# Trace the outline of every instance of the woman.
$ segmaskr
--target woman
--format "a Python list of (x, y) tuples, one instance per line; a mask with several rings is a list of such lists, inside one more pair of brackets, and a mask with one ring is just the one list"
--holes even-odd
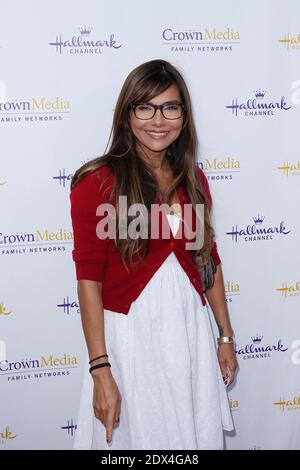
[[(74, 449), (223, 449), (223, 430), (234, 430), (225, 386), (233, 382), (237, 364), (234, 348), (233, 333), (226, 305), (221, 267), (210, 219), (211, 198), (206, 178), (196, 163), (197, 141), (189, 93), (181, 74), (168, 61), (154, 60), (139, 66), (130, 73), (121, 90), (114, 113), (110, 148), (106, 154), (84, 165), (75, 172), (71, 184), (71, 214), (74, 233), (74, 257), (82, 322), (88, 353), (74, 445)], [(204, 295), (206, 289), (205, 295), (211, 307), (220, 332), (217, 351)], [(137, 224), (120, 196), (125, 197), (128, 209), (139, 203), (142, 215)], [(187, 241), (195, 241), (196, 234), (202, 231), (204, 243), (187, 248)], [(154, 203), (164, 208), (158, 219), (152, 218)], [(193, 208), (191, 221), (185, 221), (185, 208), (190, 203)], [(204, 209), (202, 220), (195, 208), (201, 205)], [(170, 229), (167, 237), (161, 229), (167, 225)], [(158, 237), (151, 236), (153, 227), (158, 229)], [(194, 230), (196, 220), (203, 223)], [(116, 228), (111, 230), (113, 220)]]

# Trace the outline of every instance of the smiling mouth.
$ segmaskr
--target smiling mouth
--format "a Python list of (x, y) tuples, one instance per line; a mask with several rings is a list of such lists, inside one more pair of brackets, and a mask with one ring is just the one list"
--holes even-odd
[(169, 133), (169, 131), (145, 131), (148, 135), (156, 139), (158, 139), (166, 137)]

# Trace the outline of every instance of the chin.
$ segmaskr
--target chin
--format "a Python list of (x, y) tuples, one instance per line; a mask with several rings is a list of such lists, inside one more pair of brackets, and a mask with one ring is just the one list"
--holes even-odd
[(166, 151), (168, 149), (169, 145), (165, 146), (156, 146), (144, 145), (142, 146), (149, 150), (153, 152), (157, 152), (158, 153)]
[(166, 142), (162, 143), (162, 142), (153, 143), (153, 141), (149, 142), (141, 142), (142, 146), (146, 147), (147, 148), (152, 151), (157, 152), (161, 152), (168, 149), (167, 148), (173, 143), (173, 140)]

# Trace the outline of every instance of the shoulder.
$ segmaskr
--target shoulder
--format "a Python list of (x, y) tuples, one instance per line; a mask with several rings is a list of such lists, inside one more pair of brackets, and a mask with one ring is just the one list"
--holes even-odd
[(91, 171), (84, 175), (75, 185), (71, 190), (71, 194), (79, 192), (84, 193), (98, 192), (100, 195), (104, 190), (104, 189), (113, 184), (113, 175), (108, 165), (103, 165), (101, 167)]
[(106, 164), (101, 167), (91, 171), (85, 175), (73, 187), (70, 192), (70, 198), (73, 206), (80, 206), (84, 205), (86, 207), (100, 202), (104, 200), (108, 197), (113, 186), (114, 181), (114, 177), (110, 169)]

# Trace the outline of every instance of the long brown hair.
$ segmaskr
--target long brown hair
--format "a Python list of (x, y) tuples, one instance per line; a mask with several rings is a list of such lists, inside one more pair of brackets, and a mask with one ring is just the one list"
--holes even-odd
[[(182, 130), (178, 138), (170, 145), (165, 154), (163, 164), (167, 163), (173, 173), (173, 182), (166, 193), (165, 200), (169, 204), (178, 185), (183, 182), (193, 208), (197, 204), (204, 204), (204, 246), (199, 250), (194, 250), (192, 255), (195, 263), (200, 268), (207, 263), (213, 243), (214, 233), (210, 221), (210, 216), (206, 196), (196, 175), (195, 168), (197, 161), (197, 138), (189, 92), (181, 73), (172, 65), (168, 62), (163, 60), (152, 60), (137, 67), (129, 74), (124, 83), (119, 95), (114, 112), (113, 122), (108, 144), (104, 155), (87, 162), (76, 171), (71, 180), (71, 189), (87, 174), (103, 166), (107, 165), (115, 177), (115, 184), (110, 199), (115, 198), (116, 204), (116, 227), (118, 227), (119, 210), (118, 205), (118, 199), (120, 195), (127, 196), (128, 207), (136, 202), (146, 205), (149, 215), (151, 206), (159, 190), (156, 178), (136, 152), (136, 141), (130, 125), (129, 115), (130, 111), (130, 103), (139, 101), (146, 102), (167, 90), (173, 84), (178, 88), (182, 102), (185, 103), (185, 110)], [(143, 260), (147, 255), (149, 243), (148, 239), (120, 239), (116, 236), (115, 243), (118, 249), (122, 260), (127, 270), (126, 259), (131, 261), (134, 255)]]

